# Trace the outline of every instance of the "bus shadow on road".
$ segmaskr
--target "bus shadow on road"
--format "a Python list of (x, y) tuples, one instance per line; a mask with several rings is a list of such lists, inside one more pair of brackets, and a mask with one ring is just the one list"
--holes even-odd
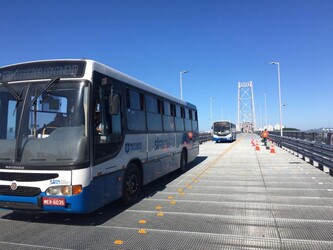
[[(1, 219), (17, 221), (37, 223), (48, 224), (72, 225), (81, 226), (96, 226), (101, 225), (105, 223), (123, 212), (131, 207), (123, 205), (122, 201), (123, 200), (119, 199), (93, 212), (86, 214), (58, 214), (54, 213), (46, 214), (48, 213), (25, 212), (14, 212), (12, 211), (5, 214), (4, 213), (5, 210), (2, 210), (2, 214), (4, 214)], [(183, 174), (177, 170), (162, 177), (143, 187), (139, 202), (144, 199), (150, 197), (159, 192), (164, 190), (168, 184), (176, 179)], [(198, 156), (196, 159), (188, 164), (188, 171), (190, 170), (207, 159), (207, 156)]]

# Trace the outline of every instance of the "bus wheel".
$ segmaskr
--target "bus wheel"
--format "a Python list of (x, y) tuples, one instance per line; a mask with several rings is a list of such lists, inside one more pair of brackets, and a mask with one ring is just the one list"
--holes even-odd
[(180, 169), (179, 169), (181, 173), (185, 173), (187, 170), (187, 155), (186, 150), (183, 149), (181, 154), (180, 163)]
[(126, 206), (127, 205), (131, 205), (135, 203), (139, 200), (139, 197), (141, 189), (141, 178), (139, 170), (136, 164), (134, 163), (130, 163), (125, 172), (123, 186), (123, 200)]

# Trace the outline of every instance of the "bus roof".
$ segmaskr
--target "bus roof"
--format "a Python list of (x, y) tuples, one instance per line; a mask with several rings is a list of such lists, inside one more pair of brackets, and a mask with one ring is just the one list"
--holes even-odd
[[(30, 64), (53, 62), (65, 63), (72, 62), (85, 62), (86, 64), (84, 74), (82, 78), (87, 79), (92, 79), (93, 70), (109, 76), (123, 82), (125, 82), (130, 85), (134, 86), (162, 97), (170, 100), (177, 103), (196, 109), (196, 106), (188, 102), (186, 102), (175, 97), (150, 85), (132, 77), (115, 69), (94, 60), (86, 59), (53, 59), (49, 60), (40, 60), (24, 62), (0, 67), (0, 71), (2, 69)], [(1, 71), (0, 73), (0, 81), (1, 79)]]
[(87, 63), (87, 69), (90, 65), (93, 69), (86, 72), (93, 72), (93, 70), (95, 70), (106, 75), (107, 75), (111, 76), (116, 79), (127, 83), (131, 85), (160, 96), (171, 100), (175, 102), (180, 103), (184, 105), (189, 106), (196, 109), (195, 105), (192, 104), (179, 99), (146, 83), (132, 77), (115, 69), (103, 64), (93, 60), (85, 60)]
[(233, 123), (228, 120), (222, 120), (220, 121), (216, 121), (213, 123), (224, 123), (226, 122)]

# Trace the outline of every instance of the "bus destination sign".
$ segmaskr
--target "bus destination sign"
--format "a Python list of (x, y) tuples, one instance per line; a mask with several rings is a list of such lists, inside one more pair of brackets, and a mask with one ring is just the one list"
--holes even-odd
[(85, 67), (85, 61), (58, 61), (48, 62), (38, 62), (22, 64), (16, 65), (0, 68), (0, 82), (18, 81), (27, 80), (42, 79), (65, 78), (75, 78), (82, 77), (84, 73)]

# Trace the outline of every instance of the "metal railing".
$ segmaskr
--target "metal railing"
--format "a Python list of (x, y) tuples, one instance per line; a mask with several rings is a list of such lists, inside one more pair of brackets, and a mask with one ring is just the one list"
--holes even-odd
[(323, 170), (323, 167), (328, 167), (331, 175), (333, 175), (333, 146), (315, 142), (313, 141), (309, 141), (287, 137), (286, 136), (282, 137), (275, 135), (270, 134), (270, 137), (273, 142), (281, 148), (285, 148), (292, 151), (304, 160), (308, 158), (311, 164), (317, 163), (319, 169)]
[(204, 142), (212, 140), (212, 136), (211, 133), (200, 133), (199, 136), (199, 143), (202, 144)]
[[(331, 132), (309, 132), (291, 131), (283, 131), (283, 135), (286, 137), (304, 140), (312, 142), (321, 143), (323, 143), (329, 145), (333, 145), (333, 133)], [(272, 135), (280, 135), (280, 132), (278, 131), (269, 131), (269, 134)]]

